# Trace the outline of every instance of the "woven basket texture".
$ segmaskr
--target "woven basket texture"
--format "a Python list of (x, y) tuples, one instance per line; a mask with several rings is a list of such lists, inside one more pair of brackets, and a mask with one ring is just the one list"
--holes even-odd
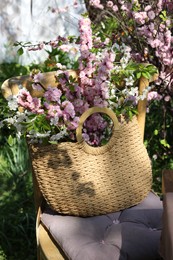
[(150, 160), (140, 134), (137, 120), (135, 116), (132, 121), (127, 122), (125, 121), (121, 122), (118, 130), (113, 130), (111, 138), (107, 144), (101, 147), (91, 147), (83, 141), (81, 143), (63, 142), (58, 144), (42, 145), (35, 144), (30, 146), (30, 151), (34, 173), (37, 179), (41, 191), (43, 195), (50, 207), (60, 213), (81, 216), (93, 216), (113, 212), (127, 208), (137, 204), (143, 200), (151, 189), (152, 177)]

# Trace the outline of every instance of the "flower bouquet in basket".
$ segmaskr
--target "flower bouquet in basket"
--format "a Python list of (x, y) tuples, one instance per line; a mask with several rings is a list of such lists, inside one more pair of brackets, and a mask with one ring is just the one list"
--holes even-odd
[[(46, 88), (40, 82), (45, 75), (38, 71), (32, 71), (31, 76), (33, 81), (32, 88), (38, 92), (36, 97), (31, 96), (30, 92), (21, 85), (18, 94), (13, 96), (8, 97), (8, 116), (1, 121), (1, 127), (7, 127), (16, 131), (18, 137), (23, 136), (27, 137), (28, 141), (32, 143), (38, 142), (41, 143), (52, 143), (64, 141), (76, 141), (75, 131), (78, 125), (80, 116), (89, 108), (94, 107), (107, 107), (113, 110), (118, 116), (121, 114), (127, 119), (131, 119), (136, 112), (136, 107), (139, 100), (146, 98), (148, 92), (152, 87), (148, 87), (140, 96), (138, 93), (138, 87), (140, 76), (145, 77), (149, 79), (157, 70), (154, 66), (134, 62), (131, 55), (131, 48), (123, 44), (119, 45), (115, 42), (107, 38), (103, 41), (95, 35), (92, 35), (91, 22), (89, 18), (85, 17), (79, 21), (79, 27), (80, 37), (58, 38), (57, 42), (51, 43), (55, 47), (65, 51), (68, 49), (70, 58), (76, 60), (74, 68), (68, 69), (63, 64), (57, 63), (57, 71), (55, 77), (57, 83), (57, 87), (51, 85)], [(83, 130), (83, 138), (92, 145), (98, 146), (106, 142), (109, 131), (106, 126), (109, 124), (109, 119), (102, 115), (95, 113), (85, 122)]]

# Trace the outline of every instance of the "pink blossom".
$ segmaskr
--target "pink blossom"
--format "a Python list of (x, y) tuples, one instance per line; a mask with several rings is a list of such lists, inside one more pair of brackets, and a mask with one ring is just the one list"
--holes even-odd
[(59, 41), (55, 40), (53, 41), (52, 39), (49, 44), (51, 46), (54, 48), (56, 48), (58, 45)]
[(82, 133), (82, 136), (86, 143), (89, 143), (90, 139), (89, 135), (86, 133)]
[(150, 22), (149, 26), (148, 24), (148, 27), (150, 30), (151, 31), (155, 30), (155, 24), (153, 22)]
[(62, 111), (59, 105), (56, 105), (50, 104), (46, 102), (45, 101), (44, 105), (47, 110), (47, 117), (48, 119), (58, 117), (58, 118), (62, 116)]
[[(102, 98), (105, 99), (109, 99), (109, 93), (108, 89), (103, 89), (102, 92)], [(106, 100), (106, 102), (107, 102), (107, 101)], [(106, 103), (105, 102), (105, 104), (106, 104)]]
[(32, 86), (33, 89), (39, 91), (43, 90), (42, 86), (38, 83), (33, 83)]
[(86, 51), (81, 51), (81, 54), (83, 58), (87, 59), (88, 58), (89, 60), (90, 54), (89, 50), (84, 50)]
[(81, 78), (81, 86), (84, 87), (88, 86), (92, 87), (93, 85), (94, 79), (90, 78), (89, 79), (86, 75), (86, 77)]
[(75, 111), (80, 113), (80, 115), (84, 113), (89, 107), (89, 104), (85, 101), (80, 99), (76, 99), (76, 101), (75, 99), (73, 103), (75, 110)]
[(133, 12), (133, 16), (137, 23), (142, 24), (144, 24), (148, 18), (147, 13), (148, 12)]
[(91, 86), (92, 87), (85, 87), (84, 91), (84, 95), (86, 96), (87, 101), (93, 101), (94, 97), (95, 96), (100, 94), (100, 91), (96, 90), (95, 88)]
[(106, 66), (108, 70), (109, 68), (109, 70), (113, 69), (114, 66), (112, 62), (110, 61), (106, 61)]
[(154, 10), (153, 12), (152, 10), (147, 13), (147, 14), (150, 20), (152, 20), (156, 17), (155, 16)]
[(172, 38), (172, 35), (170, 30), (167, 30), (164, 35), (166, 43), (170, 46)]
[(75, 108), (78, 107), (78, 108), (83, 106), (84, 102), (83, 100), (79, 99), (75, 99), (73, 103), (73, 104)]
[(48, 87), (46, 92), (44, 93), (44, 97), (45, 97), (47, 101), (54, 101), (58, 103), (60, 102), (60, 98), (62, 94), (61, 90), (57, 88), (49, 87)]
[(66, 100), (66, 102), (65, 100), (62, 104), (63, 112), (63, 116), (65, 120), (68, 120), (70, 117), (73, 118), (75, 117), (75, 114), (74, 105), (70, 102)]
[(79, 117), (74, 117), (72, 121), (67, 121), (65, 122), (68, 130), (74, 130), (78, 127), (79, 121)]
[(98, 96), (95, 96), (94, 98), (93, 105), (99, 107), (107, 107), (108, 106), (108, 102), (106, 101), (102, 98)]
[(159, 39), (151, 40), (153, 39), (148, 39), (148, 43), (150, 44), (152, 48), (156, 48), (160, 46), (162, 44), (160, 40)]
[(90, 5), (96, 7), (94, 8), (102, 9), (103, 11), (104, 7), (101, 3), (100, 5), (100, 0), (90, 0), (89, 3)]
[(118, 3), (122, 5), (123, 5), (125, 1), (123, 0), (118, 0)]
[(107, 7), (113, 7), (113, 2), (111, 1), (109, 1), (106, 3)]
[(145, 12), (147, 12), (151, 10), (152, 8), (152, 6), (151, 5), (147, 5), (144, 9)]
[(89, 51), (87, 50), (89, 49), (87, 44), (83, 43), (85, 44), (82, 44), (80, 48), (81, 52), (85, 51)]
[(71, 48), (71, 46), (67, 44), (62, 44), (64, 45), (59, 46), (59, 49), (65, 52), (69, 52)]
[(44, 113), (44, 109), (41, 108), (41, 100), (35, 97), (33, 99), (33, 105), (32, 112), (39, 114), (43, 114)]
[(39, 73), (32, 75), (31, 75), (34, 82), (38, 82), (42, 81), (44, 77), (42, 73), (39, 72)]
[(80, 40), (80, 49), (81, 53), (82, 51), (86, 51), (92, 48), (92, 34), (91, 25), (90, 27), (91, 23), (91, 22), (89, 18), (84, 18), (80, 20), (79, 21)]
[(39, 72), (40, 73), (32, 74), (31, 75), (31, 76), (34, 82), (32, 85), (32, 88), (38, 91), (39, 91), (43, 90), (43, 86), (42, 88), (41, 84), (39, 84), (43, 79), (44, 78), (43, 74)]
[(104, 42), (105, 45), (109, 44), (110, 40), (109, 38), (106, 38)]
[(164, 97), (164, 100), (167, 102), (169, 102), (171, 99), (172, 98), (168, 95)]
[(159, 29), (162, 33), (165, 29), (165, 24), (160, 24)]
[(80, 71), (79, 76), (80, 78), (84, 78), (86, 75), (84, 71)]
[(18, 104), (24, 107), (26, 106), (24, 105), (31, 103), (33, 99), (29, 92), (27, 90), (23, 89), (22, 89), (19, 94), (18, 99)]
[(147, 100), (149, 101), (154, 100), (161, 100), (162, 98), (161, 94), (160, 96), (156, 91), (152, 91), (148, 93), (148, 94)]
[(115, 12), (119, 11), (118, 10), (118, 6), (117, 5), (113, 5), (112, 10)]
[(124, 4), (121, 5), (121, 9), (122, 11), (126, 11), (128, 14), (129, 10), (129, 5), (124, 3)]
[[(87, 66), (84, 70), (85, 75), (87, 75), (88, 77), (92, 77), (93, 72), (95, 71), (95, 68), (94, 67), (92, 67), (92, 65), (90, 67)], [(88, 64), (87, 64), (88, 65)]]
[[(110, 52), (109, 54), (109, 58), (112, 63), (113, 61), (114, 63), (115, 59), (116, 56), (114, 52)], [(131, 50), (131, 49), (130, 48), (130, 50)]]
[(18, 98), (18, 104), (24, 108), (34, 113), (42, 113), (44, 112), (41, 107), (41, 103), (40, 99), (36, 98), (36, 97), (34, 98), (31, 96), (29, 92), (23, 89), (23, 90), (20, 91)]
[(85, 126), (86, 128), (89, 132), (101, 130), (105, 129), (107, 125), (107, 122), (105, 120), (100, 114), (96, 113), (94, 114), (88, 118), (85, 122)]
[(95, 115), (90, 116), (85, 123), (85, 127), (90, 131), (96, 131), (98, 128), (96, 120), (97, 122), (97, 114), (93, 114)]
[(158, 13), (162, 10), (163, 4), (164, 1), (162, 0), (158, 0), (157, 7), (156, 11), (157, 9), (157, 13)]

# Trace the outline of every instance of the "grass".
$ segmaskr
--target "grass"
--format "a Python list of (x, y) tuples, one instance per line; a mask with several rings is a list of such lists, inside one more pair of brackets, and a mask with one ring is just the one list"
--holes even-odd
[[(24, 140), (20, 140), (9, 138), (10, 134), (9, 132), (0, 132), (0, 181), (1, 185), (0, 194), (0, 260), (36, 260), (36, 249), (35, 226), (35, 213), (33, 192), (32, 179), (26, 143)], [(29, 74), (31, 68), (28, 66), (23, 66), (16, 62), (8, 63), (5, 62), (0, 65), (0, 86), (7, 79), (17, 75), (24, 75)], [(0, 121), (3, 116), (5, 109), (5, 102), (0, 91)]]
[(30, 169), (26, 144), (24, 140), (20, 140), (14, 139), (10, 145), (7, 141), (0, 153), (0, 181), (1, 183), (0, 200), (0, 260), (23, 260), (25, 259), (32, 260), (36, 259), (36, 250), (35, 227), (35, 214), (33, 194), (32, 183), (32, 178)]

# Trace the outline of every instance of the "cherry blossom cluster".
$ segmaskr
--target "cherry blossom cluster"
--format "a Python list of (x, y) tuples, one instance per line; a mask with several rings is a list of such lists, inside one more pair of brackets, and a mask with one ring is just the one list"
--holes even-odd
[(173, 94), (173, 75), (172, 71), (173, 61), (173, 37), (172, 33), (173, 9), (173, 4), (171, 0), (153, 0), (151, 3), (143, 1), (138, 1), (118, 0), (110, 1), (90, 0), (90, 5), (102, 11), (112, 15), (119, 24), (119, 31), (123, 30), (125, 33), (120, 35), (121, 41), (131, 46), (132, 50), (132, 54), (135, 60), (139, 62), (148, 62), (154, 64), (159, 70), (159, 79), (156, 86), (163, 98), (166, 102), (170, 101)]
[[(42, 120), (49, 122), (50, 126), (50, 130), (42, 134), (38, 130), (34, 132), (34, 128), (33, 130), (28, 132), (27, 136), (33, 139), (49, 137), (50, 139), (56, 141), (64, 137), (67, 133), (69, 131), (76, 129), (78, 122), (78, 117), (75, 117), (75, 112), (73, 104), (69, 100), (61, 101), (62, 92), (60, 89), (56, 88), (49, 87), (44, 93), (43, 98), (32, 97), (30, 93), (26, 89), (22, 88), (19, 92), (17, 96), (13, 97), (13, 99), (9, 98), (9, 106), (11, 110), (17, 111), (18, 106), (21, 106), (24, 110), (24, 112), (19, 114), (21, 115), (13, 118), (15, 119), (12, 123), (18, 128), (18, 132), (20, 132), (20, 136), (25, 130), (25, 124), (23, 124), (23, 128), (21, 122), (23, 123), (29, 123), (27, 122), (33, 123), (39, 119), (39, 117), (42, 117)], [(58, 125), (59, 132), (58, 135), (55, 132)]]
[[(63, 72), (66, 77), (58, 78), (62, 88), (65, 92), (68, 99), (73, 105), (76, 112), (79, 116), (87, 109), (94, 106), (105, 107), (108, 105), (109, 93), (109, 87), (107, 82), (109, 79), (111, 69), (114, 67), (113, 63), (115, 59), (115, 54), (110, 51), (104, 51), (99, 58), (96, 54), (92, 52), (93, 42), (92, 37), (91, 24), (90, 19), (86, 18), (79, 21), (80, 43), (79, 52), (80, 50), (80, 55), (78, 60), (79, 64), (79, 77), (78, 82), (72, 81), (67, 70)], [(106, 125), (106, 121), (103, 119), (101, 115), (97, 114), (91, 116), (85, 125), (84, 132), (84, 136), (86, 140), (90, 140), (90, 144), (98, 145), (101, 141), (102, 135)], [(71, 87), (67, 88), (68, 84)]]

